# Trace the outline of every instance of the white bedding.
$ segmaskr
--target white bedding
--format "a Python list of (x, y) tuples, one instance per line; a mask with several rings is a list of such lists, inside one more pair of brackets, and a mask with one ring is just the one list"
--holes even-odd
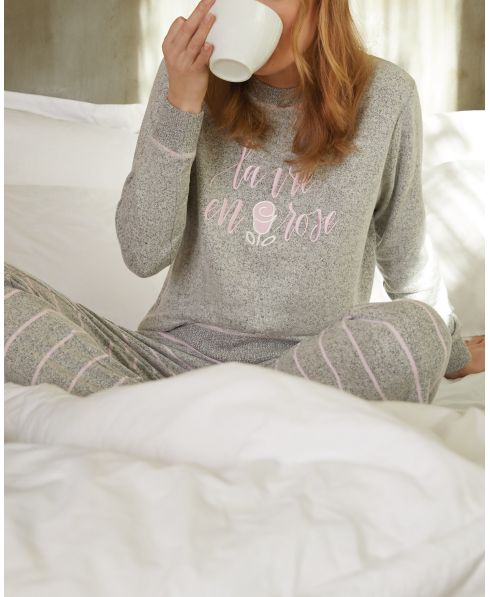
[(48, 383), (28, 388), (7, 382), (5, 396), (6, 551), (5, 572), (7, 594), (18, 597), (110, 597), (197, 597), (290, 597), (470, 597), (483, 596), (484, 534), (483, 374), (443, 382), (438, 401), (446, 406), (395, 402), (370, 402), (316, 382), (247, 364), (227, 363), (191, 371), (175, 377), (102, 391), (85, 398), (75, 397)]
[[(28, 387), (5, 383), (5, 587), (8, 597), (483, 597), (484, 527), (484, 373), (452, 381), (443, 379), (433, 405), (396, 402), (368, 402), (344, 392), (291, 375), (246, 364), (226, 363), (135, 386), (125, 386), (78, 398), (49, 383)], [(112, 216), (133, 156), (144, 105), (107, 106), (5, 91), (5, 259), (46, 281), (74, 300), (133, 330), (160, 291), (167, 270), (145, 280), (127, 271), (119, 252)], [(463, 336), (484, 333), (484, 141), (483, 110), (424, 115), (424, 185), (429, 231), (439, 255), (450, 297), (463, 323)], [(377, 269), (371, 300), (388, 300)]]

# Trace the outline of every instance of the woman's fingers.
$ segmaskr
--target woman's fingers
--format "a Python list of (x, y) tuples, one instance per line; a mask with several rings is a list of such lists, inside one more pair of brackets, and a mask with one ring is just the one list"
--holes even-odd
[(186, 18), (182, 17), (177, 17), (179, 18), (175, 19), (169, 28), (165, 37), (165, 40), (167, 40), (172, 43), (173, 43), (174, 39), (178, 33), (178, 32), (184, 23)]
[(212, 50), (212, 45), (205, 45), (204, 42), (214, 19), (206, 20), (205, 17), (215, 0), (201, 0), (187, 21), (182, 16), (173, 23), (162, 44), (162, 49), (169, 83), (167, 98), (175, 107), (185, 111), (199, 113), (206, 95), (210, 73), (208, 65)]
[(190, 16), (178, 29), (178, 36), (176, 33), (175, 38), (172, 38), (172, 43), (175, 51), (179, 53), (184, 51), (187, 49), (190, 39), (195, 33), (214, 2), (214, 0), (201, 0)]
[[(188, 47), (188, 51), (193, 61), (197, 61), (202, 55), (200, 53), (204, 46), (204, 43), (215, 20), (215, 16), (211, 14), (207, 14), (205, 18), (204, 18), (196, 32), (190, 41)], [(207, 59), (210, 58), (204, 52), (204, 58)]]

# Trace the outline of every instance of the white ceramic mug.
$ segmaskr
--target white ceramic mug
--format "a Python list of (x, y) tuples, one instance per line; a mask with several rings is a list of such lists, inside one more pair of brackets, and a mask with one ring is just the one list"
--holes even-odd
[(242, 82), (247, 80), (268, 61), (278, 44), (282, 34), (283, 26), (280, 16), (268, 6), (256, 0), (216, 0), (208, 12), (216, 15), (215, 21), (208, 34), (206, 40), (214, 46), (209, 62), (210, 71), (219, 78), (232, 82)]

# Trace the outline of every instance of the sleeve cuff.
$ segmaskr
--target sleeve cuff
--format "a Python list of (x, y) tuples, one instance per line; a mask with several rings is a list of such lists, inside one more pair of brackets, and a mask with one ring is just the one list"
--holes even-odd
[(448, 364), (446, 369), (445, 374), (453, 372), (463, 368), (466, 364), (470, 362), (471, 358), (471, 353), (469, 350), (460, 334), (458, 334), (453, 337), (452, 347)]
[(160, 104), (151, 127), (151, 136), (160, 144), (172, 151), (181, 154), (188, 153), (195, 154), (204, 116), (204, 110), (198, 113), (194, 113), (181, 110), (170, 103), (166, 95)]

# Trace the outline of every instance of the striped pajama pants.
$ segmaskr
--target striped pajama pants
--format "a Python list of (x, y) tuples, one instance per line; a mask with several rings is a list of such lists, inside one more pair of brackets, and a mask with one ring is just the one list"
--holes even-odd
[(430, 305), (411, 299), (400, 299), (387, 302), (359, 304), (348, 309), (339, 320), (332, 321), (315, 335), (277, 339), (194, 322), (166, 331), (133, 331), (97, 314), (83, 305), (75, 302), (38, 278), (8, 263), (4, 263), (5, 282), (4, 309), (4, 364), (5, 380), (24, 385), (52, 383), (77, 396), (85, 396), (103, 389), (168, 377), (201, 367), (231, 361), (255, 364), (340, 388), (367, 400), (398, 400), (431, 403), (446, 370), (451, 348), (451, 336), (442, 318)]

